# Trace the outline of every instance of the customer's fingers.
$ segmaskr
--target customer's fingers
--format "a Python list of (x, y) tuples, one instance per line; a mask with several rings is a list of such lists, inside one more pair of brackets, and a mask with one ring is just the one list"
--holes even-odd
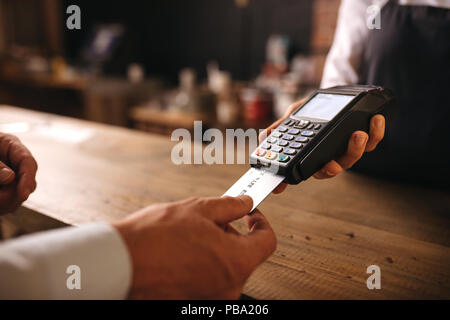
[(233, 226), (228, 223), (223, 226), (224, 231), (228, 233), (234, 234), (239, 236), (240, 235), (242, 234), (238, 231)]
[(14, 171), (5, 164), (4, 163), (0, 161), (0, 185), (6, 185), (14, 181), (15, 175)]
[(277, 242), (275, 234), (269, 223), (262, 213), (256, 208), (253, 213), (245, 217), (248, 226), (250, 231), (248, 235), (240, 237), (239, 240), (246, 245), (243, 246), (244, 254), (250, 265), (251, 270), (264, 261), (275, 251)]
[(21, 201), (25, 201), (29, 196), (36, 188), (37, 185), (36, 180), (37, 164), (33, 157), (32, 158), (31, 154), (24, 157), (21, 162), (18, 172), (19, 179), (17, 188), (18, 196)]
[(236, 197), (231, 197), (227, 196), (214, 198), (201, 198), (196, 201), (193, 205), (195, 205), (198, 212), (204, 216), (212, 220), (216, 223), (220, 225), (226, 224), (235, 220), (241, 218), (246, 215), (251, 211), (253, 204), (252, 198), (248, 196), (243, 195)]
[(10, 200), (15, 198), (14, 197), (15, 190), (14, 186), (5, 186), (0, 189), (0, 206), (1, 208), (1, 204), (4, 204), (12, 201)]
[(14, 169), (16, 175), (16, 179), (18, 179), (17, 188), (19, 200), (23, 201), (27, 199), (30, 193), (34, 191), (36, 187), (36, 183), (35, 179), (37, 168), (37, 163), (29, 150), (22, 144), (18, 138), (12, 135), (2, 134), (0, 137), (0, 157), (7, 160), (13, 170)]
[(20, 205), (21, 201), (18, 200), (16, 196), (16, 183), (14, 182), (0, 188), (0, 215), (3, 214), (12, 212)]

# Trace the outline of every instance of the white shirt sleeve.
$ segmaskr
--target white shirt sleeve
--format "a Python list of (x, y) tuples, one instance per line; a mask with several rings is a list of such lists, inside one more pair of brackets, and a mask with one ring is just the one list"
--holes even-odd
[(338, 15), (338, 20), (333, 43), (325, 63), (321, 86), (323, 88), (339, 85), (354, 84), (358, 83), (358, 70), (360, 65), (366, 39), (369, 33), (366, 23), (366, 11), (369, 6), (373, 4), (381, 5), (380, 1), (366, 0), (342, 0)]
[[(13, 240), (6, 241), (0, 244), (0, 299), (122, 299), (126, 298), (131, 282), (132, 274), (131, 262), (128, 251), (120, 235), (112, 226), (105, 224), (92, 224), (79, 227), (70, 227), (26, 236)], [(79, 282), (80, 288), (76, 288)]]

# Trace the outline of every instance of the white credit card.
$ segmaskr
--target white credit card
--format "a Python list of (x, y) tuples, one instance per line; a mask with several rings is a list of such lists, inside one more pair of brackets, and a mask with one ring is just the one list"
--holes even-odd
[(261, 169), (257, 169), (252, 167), (234, 184), (229, 188), (223, 196), (230, 196), (235, 197), (241, 195), (246, 195), (250, 196), (253, 200), (253, 206), (252, 211), (281, 183), (284, 179), (284, 177)]

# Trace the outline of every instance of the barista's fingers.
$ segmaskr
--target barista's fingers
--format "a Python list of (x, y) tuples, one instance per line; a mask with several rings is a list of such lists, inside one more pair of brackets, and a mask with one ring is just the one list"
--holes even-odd
[(365, 151), (368, 152), (373, 151), (377, 146), (379, 142), (383, 139), (385, 132), (385, 120), (384, 116), (377, 114), (371, 118), (370, 124), (369, 139), (366, 146)]
[(343, 170), (342, 166), (337, 163), (336, 161), (332, 160), (323, 166), (321, 170), (317, 171), (313, 176), (317, 179), (322, 179), (331, 178), (337, 175), (343, 171)]
[(367, 141), (368, 141), (368, 136), (366, 132), (362, 131), (355, 131), (352, 135), (348, 144), (347, 150), (345, 154), (338, 158), (337, 161), (343, 169), (348, 169), (352, 167), (354, 163), (356, 163), (362, 156), (365, 150)]
[(287, 187), (288, 185), (285, 183), (281, 183), (280, 185), (276, 187), (273, 191), (274, 194), (278, 194), (283, 192)]

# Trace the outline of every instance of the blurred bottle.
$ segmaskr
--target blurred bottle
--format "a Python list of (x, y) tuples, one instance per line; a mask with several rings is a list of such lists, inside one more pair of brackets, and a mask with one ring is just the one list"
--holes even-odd
[(240, 115), (240, 106), (238, 97), (233, 89), (232, 79), (230, 73), (222, 71), (214, 75), (214, 90), (217, 90), (217, 98), (216, 113), (218, 122), (224, 125), (233, 125), (237, 123), (239, 119)]
[(175, 109), (178, 109), (186, 111), (191, 111), (195, 110), (195, 98), (196, 78), (196, 74), (194, 69), (187, 68), (180, 71), (179, 76), (179, 90), (175, 97), (174, 101), (174, 105)]
[(188, 68), (181, 70), (179, 77), (179, 88), (177, 91), (171, 104), (171, 109), (174, 109), (185, 112), (196, 113), (200, 118), (215, 118), (215, 98), (213, 93), (203, 86), (199, 86), (197, 83), (197, 76), (195, 70)]
[(135, 63), (131, 64), (130, 64), (127, 69), (127, 77), (130, 82), (135, 84), (140, 83), (144, 80), (145, 76), (145, 74), (143, 66), (139, 64)]
[(67, 67), (67, 65), (65, 59), (59, 56), (52, 58), (50, 63), (51, 65), (52, 74), (54, 78), (62, 79), (64, 78)]
[(274, 93), (274, 114), (277, 119), (283, 117), (290, 105), (294, 103), (299, 100), (299, 82), (298, 78), (295, 74), (291, 73), (286, 73), (280, 80), (279, 85), (276, 89)]

